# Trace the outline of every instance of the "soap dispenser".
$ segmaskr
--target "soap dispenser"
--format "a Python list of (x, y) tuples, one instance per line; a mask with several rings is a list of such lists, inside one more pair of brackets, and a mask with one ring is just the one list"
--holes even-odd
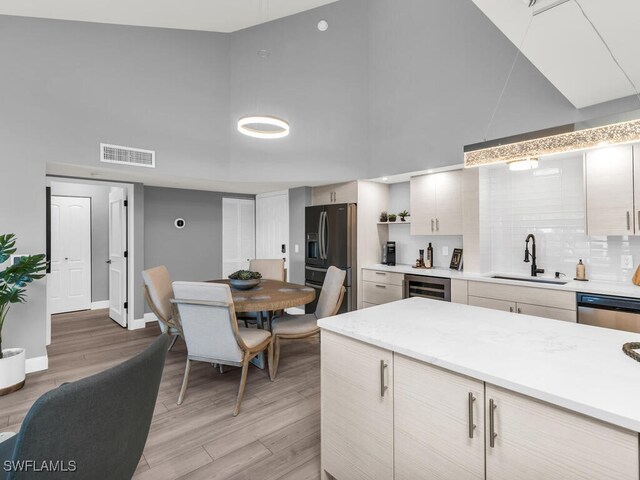
[(582, 281), (587, 281), (586, 276), (586, 268), (582, 260), (580, 258), (579, 262), (576, 267), (576, 275), (575, 280)]

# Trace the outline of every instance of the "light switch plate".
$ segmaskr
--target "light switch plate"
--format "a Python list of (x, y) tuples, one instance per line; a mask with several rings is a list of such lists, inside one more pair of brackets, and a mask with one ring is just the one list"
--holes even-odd
[(621, 268), (626, 269), (632, 269), (634, 265), (633, 259), (633, 255), (621, 255)]
[(296, 244), (294, 246), (294, 251), (295, 253), (299, 253), (299, 246), (300, 245)]
[(449, 251), (448, 246), (443, 246), (442, 249), (442, 254), (443, 256), (447, 256), (449, 255)]

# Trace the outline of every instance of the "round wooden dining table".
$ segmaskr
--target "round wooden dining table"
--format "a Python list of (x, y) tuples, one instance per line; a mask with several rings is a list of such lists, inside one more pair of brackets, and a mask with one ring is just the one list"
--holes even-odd
[(233, 287), (228, 279), (221, 280), (212, 280), (213, 283), (222, 283), (230, 285), (236, 313), (261, 312), (272, 312), (294, 307), (305, 305), (314, 301), (316, 294), (313, 288), (302, 285), (280, 281), (267, 279), (263, 279), (257, 287), (249, 290), (240, 290)]

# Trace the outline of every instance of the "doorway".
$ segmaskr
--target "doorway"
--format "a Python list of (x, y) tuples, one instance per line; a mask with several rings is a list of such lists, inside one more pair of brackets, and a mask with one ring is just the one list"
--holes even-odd
[[(144, 327), (144, 320), (133, 320), (133, 310), (131, 276), (133, 251), (129, 252), (130, 232), (129, 198), (133, 193), (133, 186), (113, 183), (50, 177), (47, 182), (50, 188), (50, 250), (51, 272), (48, 276), (47, 287), (48, 295), (47, 337), (49, 345), (51, 336), (51, 314), (65, 313), (82, 310), (103, 310), (104, 314), (120, 326), (131, 329)], [(76, 293), (81, 288), (82, 296)]]
[(255, 201), (252, 199), (230, 198), (224, 197), (223, 202), (223, 275), (224, 278), (238, 270), (244, 269), (248, 269), (250, 259), (255, 258), (256, 249), (255, 248)]

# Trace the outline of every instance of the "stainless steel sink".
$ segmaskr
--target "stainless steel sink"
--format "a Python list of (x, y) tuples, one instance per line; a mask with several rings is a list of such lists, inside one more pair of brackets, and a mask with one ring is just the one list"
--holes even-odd
[(558, 285), (564, 285), (570, 282), (568, 280), (550, 279), (546, 278), (528, 277), (517, 276), (499, 275), (492, 275), (491, 278), (497, 279), (535, 283), (549, 284)]

